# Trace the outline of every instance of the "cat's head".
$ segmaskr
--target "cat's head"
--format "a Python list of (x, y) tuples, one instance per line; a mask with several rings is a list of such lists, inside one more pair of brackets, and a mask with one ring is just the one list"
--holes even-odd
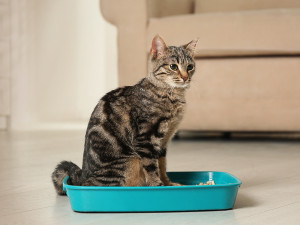
[(157, 82), (162, 83), (170, 87), (185, 88), (189, 87), (190, 82), (193, 75), (195, 71), (195, 62), (193, 57), (194, 53), (198, 40), (194, 40), (185, 45), (177, 47), (175, 46), (167, 46), (164, 41), (160, 36), (156, 35), (152, 41), (152, 44), (150, 52), (150, 58), (149, 71), (151, 75)]

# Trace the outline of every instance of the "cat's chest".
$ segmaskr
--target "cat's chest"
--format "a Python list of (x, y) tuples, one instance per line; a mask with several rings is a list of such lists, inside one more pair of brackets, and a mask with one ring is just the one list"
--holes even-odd
[(183, 116), (185, 107), (185, 104), (179, 104), (177, 105), (172, 107), (172, 110), (169, 111), (170, 117), (169, 116), (170, 120), (169, 118), (170, 122), (170, 125), (176, 124), (178, 121), (178, 124), (181, 120)]
[(162, 134), (163, 133), (168, 133), (169, 130), (172, 130), (176, 128), (182, 119), (184, 112), (185, 107), (185, 103), (182, 101), (171, 101), (168, 99), (165, 100), (161, 100), (158, 104), (154, 104), (150, 107), (143, 111), (145, 112), (144, 116), (145, 116), (142, 120), (148, 122), (146, 122), (149, 126), (148, 128), (151, 130), (160, 129)]
[(135, 139), (137, 143), (144, 143), (145, 139), (153, 144), (159, 150), (166, 147), (168, 142), (176, 130), (179, 124), (182, 119), (184, 113), (185, 101), (171, 101), (168, 99), (161, 99), (160, 101), (156, 101), (151, 103), (149, 102), (141, 107), (138, 107), (134, 110), (138, 110), (136, 121), (136, 131), (137, 131)]
[(174, 105), (171, 111), (170, 112), (170, 116), (168, 120), (168, 128), (169, 130), (173, 130), (177, 128), (178, 124), (180, 123), (182, 119), (184, 114), (185, 104), (183, 103), (178, 103)]
[(157, 119), (162, 118), (166, 118), (172, 120), (175, 118), (181, 117), (182, 116), (184, 112), (185, 104), (183, 101), (175, 100), (171, 101), (171, 100), (167, 98), (164, 98), (160, 99), (155, 99), (155, 101), (149, 102), (146, 100), (143, 101), (142, 108), (143, 114), (148, 118), (155, 121)]
[(163, 107), (166, 114), (169, 114), (169, 118), (176, 117), (174, 118), (179, 117), (183, 115), (185, 107), (185, 101), (180, 99), (166, 99), (166, 100), (162, 102), (162, 107)]

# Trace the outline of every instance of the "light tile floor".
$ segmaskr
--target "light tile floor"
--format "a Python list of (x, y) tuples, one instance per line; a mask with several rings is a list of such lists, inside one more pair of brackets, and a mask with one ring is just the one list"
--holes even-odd
[(0, 132), (0, 224), (31, 224), (56, 224), (115, 224), (175, 224), (182, 225), (186, 224), (225, 225), (264, 225), (268, 224), (277, 225), (300, 225), (300, 143), (296, 141), (278, 141), (212, 140), (195, 139), (174, 141), (170, 144), (168, 154), (168, 171), (190, 171), (205, 170), (226, 171), (235, 175), (242, 180), (243, 184), (239, 191), (234, 210), (219, 211), (166, 213), (77, 213), (72, 211), (67, 197), (56, 195), (50, 179), (50, 175), (56, 164), (62, 159), (71, 160), (81, 166), (84, 138), (84, 131), (61, 131), (41, 132)]

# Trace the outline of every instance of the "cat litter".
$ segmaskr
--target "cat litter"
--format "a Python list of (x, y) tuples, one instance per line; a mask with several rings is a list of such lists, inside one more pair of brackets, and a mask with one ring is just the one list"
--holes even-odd
[(215, 181), (211, 180), (213, 181), (207, 181), (206, 183), (200, 182), (199, 186), (200, 185), (215, 185)]

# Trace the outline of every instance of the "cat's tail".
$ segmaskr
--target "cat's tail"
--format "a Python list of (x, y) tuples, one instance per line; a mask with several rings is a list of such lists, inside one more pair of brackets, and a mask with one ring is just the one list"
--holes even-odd
[(66, 194), (64, 190), (63, 189), (63, 181), (66, 176), (69, 176), (69, 178), (72, 184), (75, 185), (80, 185), (81, 183), (81, 178), (82, 170), (75, 164), (69, 161), (61, 161), (56, 167), (53, 173), (52, 174), (52, 180), (57, 193), (60, 195), (64, 195)]

